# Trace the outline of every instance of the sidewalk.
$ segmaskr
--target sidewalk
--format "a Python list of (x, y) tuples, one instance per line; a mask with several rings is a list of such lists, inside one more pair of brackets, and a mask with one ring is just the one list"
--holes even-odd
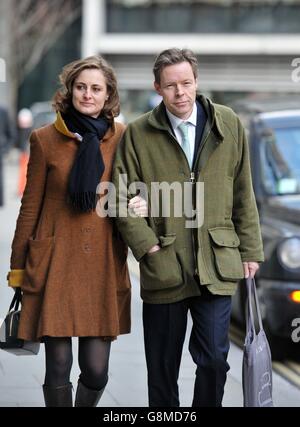
[[(101, 406), (114, 407), (134, 407), (147, 406), (147, 387), (146, 366), (143, 345), (142, 318), (142, 305), (139, 295), (138, 266), (135, 260), (130, 255), (129, 264), (131, 273), (133, 294), (132, 299), (132, 333), (120, 337), (112, 344), (109, 373), (109, 382), (100, 403)], [(0, 407), (9, 406), (44, 406), (41, 386), (44, 381), (44, 349), (42, 345), (38, 356), (14, 356), (0, 350)], [(9, 264), (10, 248), (19, 207), (19, 201), (16, 197), (17, 181), (17, 168), (15, 160), (11, 159), (5, 168), (6, 184), (6, 203), (4, 208), (0, 208), (0, 255), (1, 259), (0, 268), (0, 317), (4, 317), (12, 296), (12, 290), (6, 287), (6, 275)], [(242, 407), (242, 387), (241, 383), (242, 351), (232, 343), (229, 355), (229, 363), (231, 367), (228, 375), (223, 404), (225, 406)], [(191, 324), (189, 320), (187, 335), (183, 353), (179, 383), (181, 402), (181, 406), (190, 406), (192, 400), (195, 366), (188, 351), (187, 346)], [(300, 406), (300, 390), (291, 385), (274, 372), (273, 376), (274, 400), (276, 406)], [(75, 388), (79, 372), (77, 358), (77, 339), (74, 337), (74, 361), (71, 379)]]

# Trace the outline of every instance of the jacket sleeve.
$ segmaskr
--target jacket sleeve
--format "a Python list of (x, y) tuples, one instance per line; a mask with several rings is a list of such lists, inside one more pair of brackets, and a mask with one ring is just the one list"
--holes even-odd
[(239, 119), (238, 120), (238, 136), (239, 160), (236, 167), (233, 188), (233, 220), (235, 228), (240, 240), (240, 244), (239, 248), (243, 262), (249, 261), (262, 262), (264, 258), (262, 240), (258, 213), (252, 184), (250, 163), (248, 142), (246, 136), (245, 131)]
[(149, 226), (147, 218), (143, 218), (135, 216), (128, 209), (128, 201), (137, 194), (132, 188), (132, 183), (142, 182), (142, 176), (134, 144), (135, 143), (130, 125), (129, 125), (117, 150), (113, 170), (113, 181), (116, 191), (116, 203), (113, 210), (113, 216), (116, 216), (116, 224), (125, 242), (131, 249), (135, 257), (138, 261), (147, 253), (150, 248), (159, 243), (158, 239), (151, 227)]
[(34, 235), (43, 201), (47, 174), (47, 165), (45, 155), (43, 149), (36, 132), (33, 132), (30, 138), (30, 155), (28, 164), (26, 185), (22, 199), (21, 206), (17, 221), (16, 228), (12, 245), (12, 250), (10, 264), (11, 270), (21, 270), (25, 268), (28, 243), (28, 239)]

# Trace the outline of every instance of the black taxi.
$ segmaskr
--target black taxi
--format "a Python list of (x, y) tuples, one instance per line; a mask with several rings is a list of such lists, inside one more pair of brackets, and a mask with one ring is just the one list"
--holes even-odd
[[(241, 119), (248, 133), (253, 185), (260, 217), (264, 248), (265, 260), (261, 265), (256, 279), (261, 310), (265, 329), (269, 338), (273, 359), (283, 358), (290, 341), (299, 342), (296, 329), (300, 324), (300, 95), (298, 100), (287, 100), (271, 99), (256, 101), (242, 101), (231, 106)], [(233, 300), (232, 317), (244, 323), (245, 317), (245, 303), (246, 297), (245, 286), (241, 283)]]

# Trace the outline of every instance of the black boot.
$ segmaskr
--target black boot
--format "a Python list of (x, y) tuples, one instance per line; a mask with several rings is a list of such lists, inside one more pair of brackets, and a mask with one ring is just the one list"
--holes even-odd
[(79, 380), (78, 379), (78, 384), (76, 392), (75, 403), (75, 407), (96, 407), (104, 391), (105, 387), (104, 387), (100, 390), (94, 390), (87, 387)]
[(68, 383), (68, 384), (62, 386), (52, 387), (54, 386), (43, 385), (43, 391), (45, 403), (46, 408), (47, 407), (71, 407), (73, 406), (72, 395), (72, 383)]

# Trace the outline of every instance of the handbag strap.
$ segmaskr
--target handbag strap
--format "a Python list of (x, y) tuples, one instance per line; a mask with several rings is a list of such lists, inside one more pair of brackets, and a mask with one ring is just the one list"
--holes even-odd
[(22, 298), (22, 294), (20, 286), (15, 289), (14, 295), (11, 302), (9, 309), (9, 312), (13, 309), (17, 311), (21, 302)]
[(256, 335), (254, 319), (252, 300), (252, 296), (254, 296), (254, 298), (256, 313), (258, 319), (259, 325), (259, 331), (263, 330), (262, 320), (261, 315), (258, 298), (256, 286), (254, 278), (247, 277), (246, 281), (247, 291), (246, 315), (246, 324), (247, 332), (250, 328), (251, 329), (254, 337)]

